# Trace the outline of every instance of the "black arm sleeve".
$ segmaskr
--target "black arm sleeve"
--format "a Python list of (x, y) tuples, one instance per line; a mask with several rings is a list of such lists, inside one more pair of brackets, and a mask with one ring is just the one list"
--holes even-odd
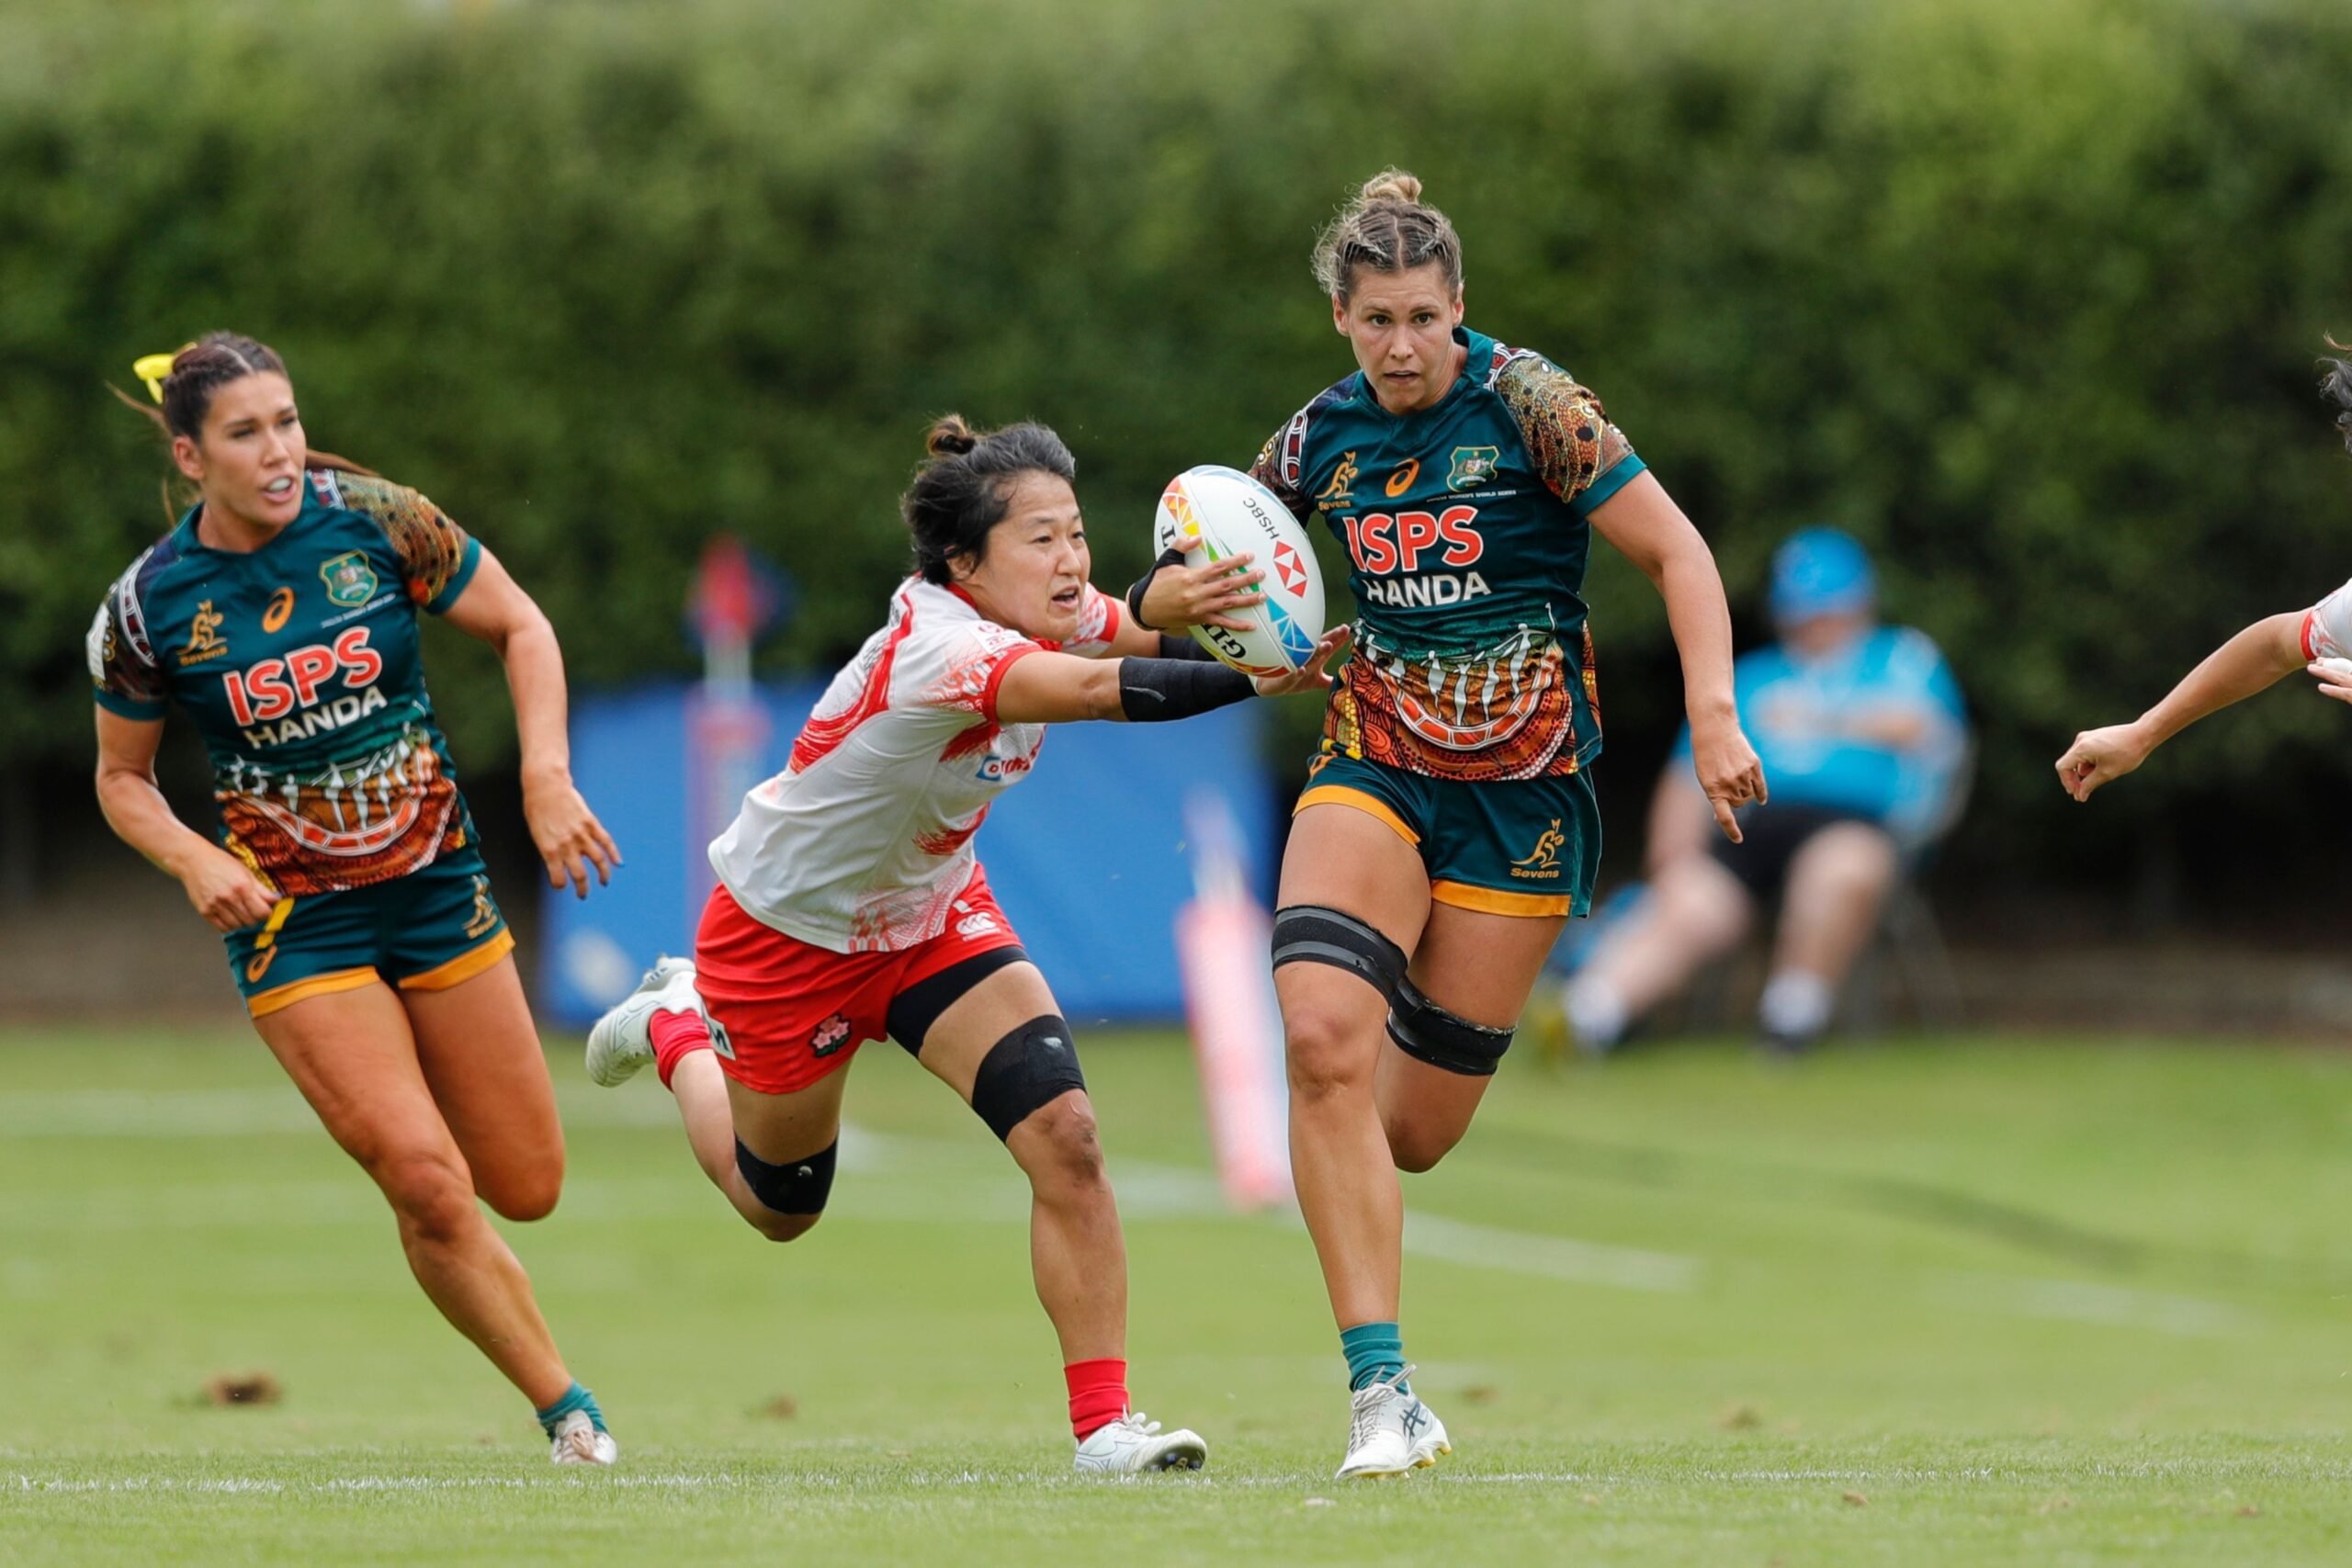
[(1243, 700), (1256, 694), (1251, 678), (1220, 662), (1127, 657), (1119, 660), (1120, 702), (1125, 717), (1133, 722), (1158, 722), (1185, 718)]
[(1138, 581), (1127, 591), (1125, 601), (1131, 616), (1136, 626), (1147, 630), (1159, 630), (1145, 620), (1140, 608), (1144, 597), (1156, 575), (1164, 568), (1182, 564), (1184, 558), (1183, 551), (1171, 547), (1159, 555)]
[(1159, 637), (1159, 651), (1157, 657), (1160, 659), (1192, 661), (1215, 660), (1215, 655), (1190, 636), (1161, 633)]

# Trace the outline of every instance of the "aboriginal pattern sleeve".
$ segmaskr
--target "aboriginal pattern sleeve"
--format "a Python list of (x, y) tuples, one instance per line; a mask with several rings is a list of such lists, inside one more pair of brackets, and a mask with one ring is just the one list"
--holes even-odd
[(2304, 614), (2301, 628), (2302, 653), (2307, 660), (2329, 658), (2352, 658), (2352, 581), (2347, 581)]
[(97, 705), (122, 717), (139, 720), (161, 720), (168, 711), (165, 675), (150, 644), (140, 615), (136, 583), (150, 557), (144, 554), (109, 591), (92, 623), (86, 640), (87, 661)]
[(1623, 433), (1610, 422), (1599, 397), (1563, 370), (1532, 352), (1517, 354), (1496, 380), (1496, 389), (1512, 415), (1530, 457), (1547, 487), (1580, 518), (1604, 502), (1645, 468)]
[(1308, 413), (1303, 409), (1267, 441), (1249, 470), (1250, 477), (1265, 486), (1302, 523), (1315, 515), (1316, 507), (1302, 487), (1300, 461)]
[(461, 594), (480, 564), (481, 545), (422, 493), (379, 478), (338, 473), (336, 480), (344, 506), (373, 518), (385, 532), (401, 561), (405, 589), (412, 601), (433, 614), (445, 613)]

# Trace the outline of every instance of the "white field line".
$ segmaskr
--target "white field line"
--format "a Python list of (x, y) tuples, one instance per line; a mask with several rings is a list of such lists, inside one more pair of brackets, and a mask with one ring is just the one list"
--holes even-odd
[[(585, 1473), (456, 1476), (360, 1475), (295, 1481), (247, 1476), (90, 1479), (0, 1473), (0, 1495), (62, 1497), (149, 1493), (204, 1495), (345, 1495), (386, 1493), (441, 1493), (619, 1489), (677, 1492), (863, 1492), (867, 1484), (834, 1459), (823, 1469), (743, 1472)], [(1643, 1468), (1481, 1472), (1445, 1466), (1411, 1479), (1411, 1486), (1591, 1489), (1600, 1486), (1648, 1490), (1691, 1483), (1772, 1486), (1838, 1485), (2042, 1484), (2047, 1479), (2038, 1466), (2019, 1465), (1669, 1469), (1654, 1475)], [(2249, 1479), (2335, 1478), (2339, 1470), (2327, 1461), (2281, 1467), (2270, 1460), (2222, 1459), (2157, 1461), (2070, 1467), (2068, 1474), (2112, 1482), (2159, 1481), (2212, 1484)], [(999, 1472), (964, 1468), (897, 1473), (891, 1483), (915, 1490), (945, 1490), (1024, 1480), (1047, 1489), (1099, 1487), (1103, 1483), (1057, 1470), (1035, 1471), (1017, 1462)], [(1320, 1473), (1238, 1475), (1210, 1473), (1160, 1483), (1185, 1487), (1328, 1494), (1331, 1485)]]
[(2249, 1333), (2259, 1325), (2255, 1314), (2242, 1309), (2192, 1297), (2149, 1292), (2099, 1282), (1970, 1272), (1943, 1274), (1928, 1280), (1925, 1293), (1932, 1302), (1975, 1310), (1990, 1310), (2021, 1317), (2134, 1328), (2185, 1337), (2232, 1337)]
[[(880, 1223), (1024, 1223), (1030, 1211), (1026, 1187), (985, 1144), (881, 1133), (845, 1124), (842, 1143), (842, 1173), (865, 1178), (837, 1189), (838, 1217)], [(322, 1135), (316, 1118), (291, 1086), (224, 1089), (41, 1090), (0, 1093), (0, 1137), (245, 1137), (276, 1134)], [(0, 1234), (128, 1231), (164, 1223), (179, 1229), (344, 1225), (379, 1215), (379, 1201), (368, 1189), (288, 1182), (157, 1193), (129, 1208), (106, 1194), (60, 1194), (0, 1213)], [(1570, 1283), (1670, 1293), (1695, 1291), (1707, 1271), (1700, 1258), (1488, 1226), (1408, 1211), (1404, 1249), (1432, 1260)], [(2254, 1314), (2215, 1303), (2091, 1281), (1979, 1273), (1949, 1273), (1931, 1278), (1922, 1288), (1933, 1302), (2032, 1319), (2069, 1321), (2194, 1337), (2229, 1337), (2257, 1326)], [(1114, 1157), (1111, 1165), (1122, 1211), (1130, 1219), (1221, 1217), (1231, 1213), (1207, 1171)], [(574, 1177), (560, 1213), (605, 1219), (690, 1217), (708, 1208), (698, 1191)], [(567, 1126), (656, 1130), (676, 1124), (673, 1105), (663, 1093), (590, 1089), (572, 1085), (559, 1087), (559, 1109)]]
[[(246, 1137), (279, 1134), (316, 1134), (321, 1130), (316, 1116), (291, 1086), (240, 1089), (189, 1089), (151, 1091), (123, 1089), (0, 1092), (0, 1136), (14, 1138), (118, 1136), (122, 1137)], [(569, 1125), (605, 1128), (661, 1127), (675, 1123), (675, 1113), (665, 1096), (559, 1089), (560, 1114)]]
[(1404, 1220), (1404, 1247), (1408, 1253), (1461, 1265), (1503, 1270), (1575, 1283), (1593, 1283), (1645, 1292), (1680, 1292), (1697, 1289), (1704, 1272), (1704, 1264), (1690, 1257), (1585, 1242), (1567, 1237), (1500, 1229), (1408, 1211)]

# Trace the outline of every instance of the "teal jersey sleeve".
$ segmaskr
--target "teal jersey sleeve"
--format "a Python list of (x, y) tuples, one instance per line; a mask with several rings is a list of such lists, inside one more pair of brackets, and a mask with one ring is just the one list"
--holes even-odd
[(430, 613), (442, 614), (457, 602), (479, 568), (482, 547), (421, 492), (377, 477), (338, 474), (336, 483), (344, 507), (369, 517), (382, 528), (400, 559), (409, 599)]
[(1548, 489), (1580, 519), (1611, 498), (1646, 468), (1623, 433), (1611, 423), (1598, 396), (1536, 353), (1516, 354), (1497, 378), (1494, 388), (1512, 414), (1525, 447)]

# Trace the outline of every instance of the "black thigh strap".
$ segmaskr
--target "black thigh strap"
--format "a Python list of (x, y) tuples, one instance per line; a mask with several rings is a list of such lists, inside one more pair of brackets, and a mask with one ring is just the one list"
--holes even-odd
[(1483, 1077), (1492, 1075), (1512, 1042), (1515, 1031), (1474, 1023), (1432, 1002), (1408, 978), (1401, 980), (1393, 999), (1386, 1028), (1391, 1040), (1408, 1055), (1461, 1076)]
[(886, 1012), (886, 1032), (911, 1055), (919, 1055), (928, 1032), (945, 1010), (991, 974), (1012, 964), (1029, 962), (1029, 957), (1020, 945), (1012, 944), (992, 949), (959, 962), (906, 988), (892, 998)]
[(1321, 906), (1294, 905), (1277, 910), (1272, 927), (1272, 968), (1301, 962), (1326, 964), (1356, 974), (1386, 998), (1393, 997), (1405, 974), (1406, 956), (1398, 946), (1368, 923), (1343, 911)]
[(1086, 1089), (1067, 1021), (1057, 1015), (1040, 1015), (1003, 1036), (988, 1053), (977, 1069), (970, 1104), (1000, 1140), (1004, 1140), (1028, 1116), (1068, 1092)]
[(752, 1152), (738, 1138), (735, 1145), (737, 1168), (753, 1197), (764, 1207), (775, 1213), (797, 1215), (820, 1213), (824, 1210), (836, 1169), (838, 1139), (824, 1149), (802, 1159), (780, 1164), (769, 1164)]

